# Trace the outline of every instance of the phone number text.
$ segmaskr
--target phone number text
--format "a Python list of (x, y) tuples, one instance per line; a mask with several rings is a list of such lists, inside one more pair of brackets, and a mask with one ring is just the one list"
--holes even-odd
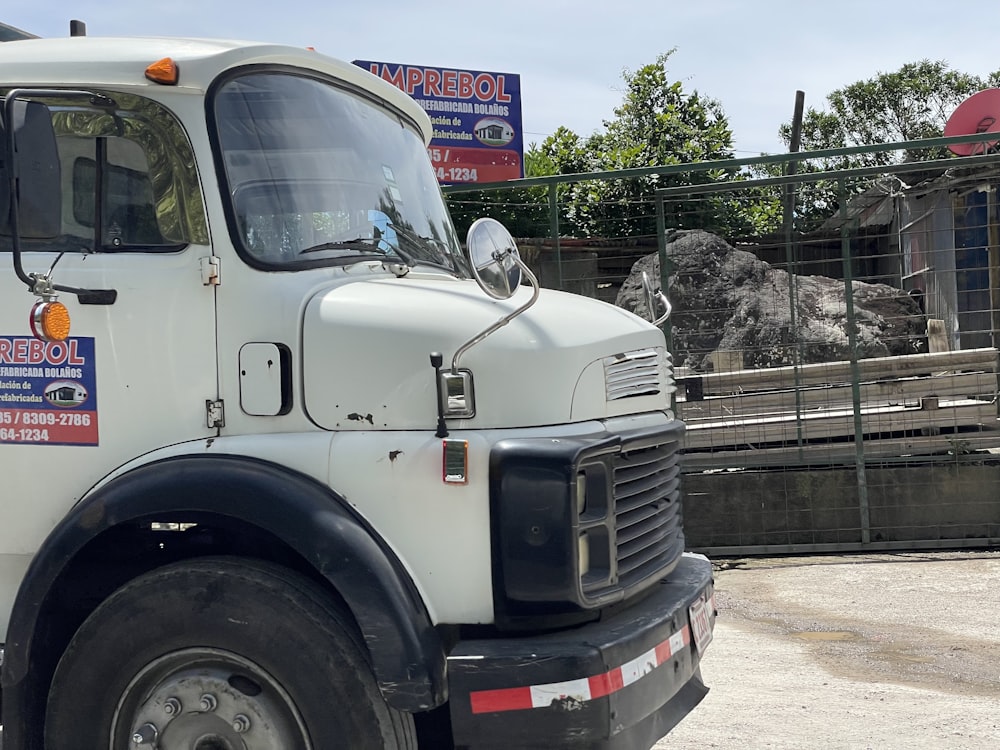
[(27, 428), (17, 429), (0, 427), (0, 441), (33, 442), (49, 442), (49, 432), (47, 429)]
[(15, 425), (35, 425), (39, 426), (86, 427), (91, 426), (91, 417), (90, 413), (66, 412), (36, 411), (0, 411), (0, 426)]

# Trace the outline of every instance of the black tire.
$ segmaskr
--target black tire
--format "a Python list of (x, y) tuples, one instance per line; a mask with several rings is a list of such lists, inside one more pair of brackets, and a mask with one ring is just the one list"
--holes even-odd
[(416, 742), (412, 716), (388, 707), (379, 692), (360, 636), (326, 593), (303, 576), (273, 565), (229, 558), (203, 558), (159, 568), (126, 584), (100, 605), (78, 630), (58, 665), (49, 695), (45, 728), (46, 750), (129, 750), (135, 732), (155, 733), (158, 750), (215, 750), (247, 746), (250, 750), (415, 750)]

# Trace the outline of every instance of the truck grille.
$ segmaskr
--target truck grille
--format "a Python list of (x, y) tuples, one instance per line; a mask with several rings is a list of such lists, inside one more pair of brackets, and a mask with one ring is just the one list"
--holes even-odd
[(623, 453), (614, 458), (614, 489), (617, 569), (617, 587), (630, 588), (653, 576), (661, 577), (672, 568), (683, 551), (684, 544), (679, 493), (679, 443), (673, 441)]

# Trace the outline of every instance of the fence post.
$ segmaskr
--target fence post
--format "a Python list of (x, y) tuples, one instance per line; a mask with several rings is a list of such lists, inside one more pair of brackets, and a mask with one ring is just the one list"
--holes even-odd
[[(793, 238), (794, 226), (794, 214), (798, 189), (797, 185), (789, 183), (784, 186), (783, 218), (786, 264), (788, 273), (790, 305), (789, 320), (793, 338), (792, 358), (795, 398), (796, 435), (800, 461), (804, 460), (803, 448), (804, 444), (803, 434), (800, 371), (801, 359), (801, 343), (797, 322), (798, 283), (797, 276), (798, 268)], [(790, 154), (799, 152), (804, 103), (804, 91), (797, 91), (793, 116), (790, 146)], [(793, 160), (786, 163), (785, 175), (795, 175), (798, 170), (798, 162)]]
[(857, 482), (862, 544), (866, 545), (871, 542), (870, 513), (864, 451), (864, 431), (861, 411), (860, 368), (858, 360), (857, 335), (853, 295), (853, 271), (852, 266), (850, 232), (847, 211), (847, 194), (845, 178), (838, 178), (838, 198), (841, 223), (841, 246), (845, 288), (845, 296), (852, 393)]
[(553, 240), (556, 258), (557, 272), (557, 282), (559, 290), (563, 290), (563, 268), (561, 258), (561, 248), (559, 234), (559, 225), (557, 191), (557, 183), (553, 181), (549, 185), (548, 198), (550, 226), (550, 234)]

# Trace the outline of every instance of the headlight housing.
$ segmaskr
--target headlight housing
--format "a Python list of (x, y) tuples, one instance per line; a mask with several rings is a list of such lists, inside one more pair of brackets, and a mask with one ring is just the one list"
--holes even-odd
[(498, 623), (542, 616), (586, 616), (607, 605), (624, 599), (669, 574), (683, 550), (679, 503), (679, 447), (684, 425), (673, 419), (661, 426), (617, 434), (605, 431), (589, 437), (512, 439), (499, 442), (491, 453), (491, 511), (493, 518), (495, 597)]

